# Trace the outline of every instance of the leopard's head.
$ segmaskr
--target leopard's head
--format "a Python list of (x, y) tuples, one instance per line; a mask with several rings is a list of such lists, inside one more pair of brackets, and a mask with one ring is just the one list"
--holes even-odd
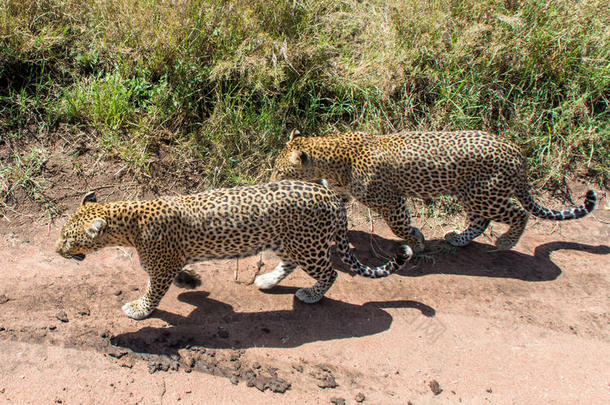
[(293, 130), (290, 135), (290, 139), (281, 151), (275, 161), (274, 167), (269, 181), (276, 181), (286, 179), (310, 181), (319, 180), (310, 155), (304, 149), (305, 144), (304, 139), (298, 130)]
[(104, 247), (104, 233), (107, 224), (104, 214), (104, 210), (102, 205), (97, 203), (96, 195), (91, 191), (83, 199), (80, 207), (68, 220), (63, 227), (56, 245), (56, 252), (62, 256), (80, 261), (85, 258), (85, 254), (99, 249)]

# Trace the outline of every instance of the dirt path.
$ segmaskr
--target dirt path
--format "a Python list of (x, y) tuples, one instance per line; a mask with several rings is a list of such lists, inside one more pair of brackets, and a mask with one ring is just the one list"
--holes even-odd
[[(194, 266), (203, 275), (203, 287), (191, 292), (172, 287), (150, 319), (135, 322), (126, 318), (119, 307), (138, 296), (146, 281), (132, 250), (110, 248), (91, 255), (79, 264), (61, 258), (52, 252), (59, 227), (23, 220), (21, 229), (1, 221), (0, 244), (0, 403), (97, 403), (314, 404), (323, 403), (408, 404), (543, 404), (601, 404), (610, 401), (610, 212), (605, 210), (606, 198), (591, 217), (559, 224), (532, 220), (515, 251), (494, 252), (489, 233), (455, 254), (440, 254), (435, 265), (421, 265), (385, 279), (373, 280), (350, 276), (342, 266), (338, 280), (321, 304), (308, 306), (292, 299), (296, 288), (313, 283), (302, 271), (297, 271), (269, 294), (261, 293), (250, 283), (258, 269), (259, 256), (239, 261), (238, 280), (234, 280), (236, 261), (205, 262)], [(397, 243), (383, 222), (375, 222), (373, 237), (361, 211), (355, 210), (352, 238), (358, 257), (368, 263), (381, 262)], [(430, 240), (452, 227), (449, 221), (422, 228)], [(262, 271), (271, 270), (277, 261), (272, 254), (264, 254)], [(492, 233), (499, 234), (503, 228), (496, 224)]]

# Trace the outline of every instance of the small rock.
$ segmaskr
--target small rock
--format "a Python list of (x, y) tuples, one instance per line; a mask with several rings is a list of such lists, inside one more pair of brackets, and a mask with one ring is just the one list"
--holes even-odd
[(65, 323), (69, 322), (68, 316), (67, 315), (65, 311), (61, 310), (55, 315), (58, 320)]
[(492, 389), (493, 388), (488, 388), (486, 391), (486, 392), (491, 393), (493, 392)]
[(48, 329), (52, 331), (56, 330), (57, 327), (53, 325), (49, 326), (48, 325)]
[(148, 370), (151, 375), (157, 371), (162, 371), (167, 372), (170, 368), (170, 363), (167, 361), (150, 361), (148, 365)]
[(238, 385), (239, 381), (239, 380), (238, 376), (234, 375), (232, 377), (231, 375), (230, 382), (234, 385)]
[(293, 365), (292, 368), (296, 371), (300, 373), (302, 373), (304, 370), (302, 365)]
[(85, 307), (80, 308), (77, 313), (82, 316), (89, 316), (90, 314), (90, 309), (88, 307), (84, 306)]
[(326, 372), (330, 373), (331, 371), (328, 367), (322, 364), (319, 364), (318, 367), (322, 370)]
[(189, 368), (193, 368), (195, 365), (197, 360), (194, 356), (190, 355), (184, 357), (184, 361), (185, 365)]
[(443, 390), (440, 388), (440, 384), (435, 380), (431, 380), (429, 383), (429, 386), (431, 390), (435, 395), (439, 395)]
[(330, 402), (336, 405), (345, 405), (345, 400), (344, 398), (332, 397), (330, 400)]
[(8, 303), (9, 299), (6, 295), (2, 294), (0, 296), (0, 304)]
[(249, 387), (255, 387), (262, 392), (268, 389), (276, 393), (283, 393), (291, 387), (291, 384), (284, 380), (276, 376), (266, 376), (256, 373), (251, 370), (245, 373), (242, 377), (244, 377), (246, 381), (246, 385)]
[(356, 402), (360, 403), (364, 401), (365, 399), (365, 395), (363, 393), (359, 392), (354, 398)]
[(120, 359), (121, 358), (128, 354), (128, 351), (126, 350), (115, 349), (108, 352), (108, 355), (114, 358)]
[(122, 294), (122, 290), (117, 290), (112, 293), (116, 296), (120, 296)]
[(104, 330), (104, 331), (100, 333), (100, 337), (105, 339), (109, 337), (110, 335), (110, 331), (108, 330)]
[(326, 374), (325, 376), (318, 378), (318, 384), (317, 382), (318, 387), (325, 389), (328, 388), (336, 388), (338, 385), (333, 375), (331, 374)]
[(252, 368), (255, 369), (260, 369), (261, 367), (261, 366), (259, 362), (255, 362), (252, 364)]
[(133, 359), (128, 358), (119, 365), (124, 368), (129, 368), (129, 369), (133, 368), (134, 364), (134, 363)]

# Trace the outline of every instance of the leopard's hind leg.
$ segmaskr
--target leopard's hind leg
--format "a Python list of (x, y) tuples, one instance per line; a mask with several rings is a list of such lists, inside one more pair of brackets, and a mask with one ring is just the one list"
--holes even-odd
[(199, 274), (192, 270), (188, 269), (183, 269), (178, 273), (173, 282), (177, 287), (181, 288), (190, 289), (194, 289), (198, 287), (202, 284), (201, 277)]
[(484, 217), (476, 214), (470, 214), (469, 218), (470, 222), (468, 227), (463, 232), (459, 233), (455, 231), (450, 232), (445, 235), (445, 240), (453, 246), (458, 247), (466, 246), (468, 244), (483, 233), (490, 223), (490, 219)]
[(508, 250), (514, 247), (518, 242), (526, 227), (530, 215), (524, 210), (508, 199), (497, 201), (491, 209), (490, 208), (489, 217), (493, 220), (511, 225), (510, 226), (507, 232), (500, 236), (496, 242), (496, 246), (498, 250)]
[(470, 224), (464, 232), (460, 233), (453, 232), (446, 235), (445, 240), (455, 246), (463, 246), (483, 233), (491, 220), (506, 223), (510, 226), (509, 230), (497, 240), (496, 247), (500, 250), (508, 250), (515, 246), (524, 231), (528, 218), (528, 213), (513, 202), (510, 198), (515, 187), (516, 176), (509, 176), (504, 173), (489, 172), (480, 173), (478, 177), (474, 178), (462, 188), (461, 193), (457, 196), (464, 206), (470, 217)]
[(425, 248), (425, 239), (422, 233), (418, 228), (411, 226), (411, 219), (409, 210), (407, 204), (407, 199), (401, 196), (393, 199), (393, 203), (376, 206), (372, 205), (371, 207), (380, 213), (386, 223), (396, 236), (404, 240), (412, 249), (416, 254), (422, 252)]
[(331, 236), (334, 240), (334, 232), (327, 230), (321, 229), (319, 234), (314, 238), (307, 240), (302, 240), (298, 238), (284, 241), (283, 246), (286, 255), (292, 263), (296, 263), (317, 282), (311, 287), (298, 289), (295, 295), (300, 301), (307, 303), (315, 303), (321, 300), (333, 284), (337, 277), (337, 273), (332, 266), (330, 251), (331, 243)]
[(328, 260), (321, 260), (316, 263), (301, 264), (301, 267), (311, 276), (317, 281), (312, 287), (299, 289), (295, 294), (296, 297), (303, 302), (308, 303), (315, 303), (322, 299), (327, 291), (330, 289), (337, 277), (337, 272), (333, 269), (329, 258)]

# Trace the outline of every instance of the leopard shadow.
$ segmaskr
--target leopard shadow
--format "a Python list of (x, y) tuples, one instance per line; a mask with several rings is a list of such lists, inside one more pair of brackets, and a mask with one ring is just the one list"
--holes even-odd
[[(165, 354), (175, 354), (179, 349), (196, 346), (221, 349), (226, 348), (239, 349), (257, 347), (269, 347), (282, 348), (297, 347), (310, 342), (367, 336), (377, 334), (389, 329), (393, 320), (392, 315), (384, 309), (391, 308), (411, 308), (426, 317), (435, 317), (435, 309), (418, 301), (402, 300), (374, 302), (357, 305), (331, 299), (327, 297), (315, 305), (304, 304), (295, 298), (293, 309), (256, 312), (236, 312), (231, 305), (209, 298), (207, 292), (199, 291), (181, 293), (177, 299), (196, 307), (187, 317), (157, 309), (150, 315), (168, 322), (169, 327), (144, 327), (137, 331), (117, 335), (110, 340), (113, 345), (130, 349), (138, 353)], [(273, 294), (294, 294), (296, 288), (279, 286), (273, 290)]]
[[(410, 265), (396, 274), (407, 277), (416, 277), (433, 274), (448, 274), (502, 278), (511, 278), (530, 282), (549, 281), (557, 279), (563, 270), (551, 260), (551, 253), (560, 250), (575, 250), (600, 255), (610, 255), (610, 247), (606, 245), (593, 246), (575, 242), (552, 242), (543, 244), (535, 248), (534, 255), (523, 254), (514, 250), (504, 251), (494, 251), (494, 246), (474, 241), (468, 245), (457, 249), (456, 254), (440, 253), (435, 255), (436, 263), (430, 264)], [(371, 265), (378, 265), (384, 263), (397, 251), (400, 241), (387, 239), (380, 236), (357, 230), (353, 230), (348, 232), (350, 241), (354, 246), (353, 251), (362, 262)], [(333, 255), (333, 265), (339, 270), (349, 272), (348, 268), (341, 261), (337, 255)], [(444, 242), (437, 240), (427, 242), (432, 245), (437, 245)]]

